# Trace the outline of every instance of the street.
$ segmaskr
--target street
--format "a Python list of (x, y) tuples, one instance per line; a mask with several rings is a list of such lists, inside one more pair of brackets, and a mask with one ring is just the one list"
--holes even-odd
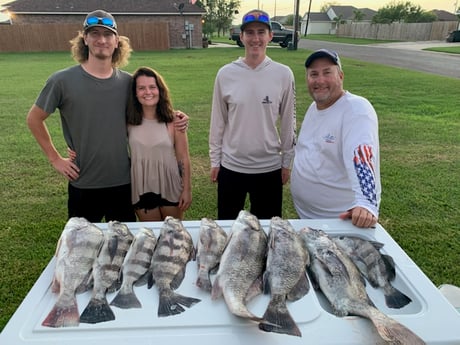
[(456, 78), (460, 78), (460, 55), (420, 50), (426, 47), (447, 46), (460, 45), (460, 43), (452, 43), (435, 41), (433, 42), (407, 42), (387, 43), (368, 45), (358, 45), (329, 42), (305, 39), (301, 39), (298, 44), (298, 48), (313, 50), (324, 48), (334, 50), (342, 57), (352, 58), (363, 61), (376, 63), (420, 71), (434, 74)]

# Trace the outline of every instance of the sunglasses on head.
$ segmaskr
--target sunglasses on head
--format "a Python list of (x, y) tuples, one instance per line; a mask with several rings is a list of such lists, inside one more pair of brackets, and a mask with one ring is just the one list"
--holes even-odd
[(116, 29), (116, 26), (113, 20), (109, 18), (90, 17), (86, 19), (84, 27), (88, 27), (92, 25), (101, 24), (108, 27), (115, 29)]
[(252, 12), (254, 13), (250, 13), (244, 16), (243, 21), (243, 23), (249, 23), (255, 21), (266, 23), (270, 23), (270, 18), (266, 15), (261, 13), (255, 12), (256, 13)]

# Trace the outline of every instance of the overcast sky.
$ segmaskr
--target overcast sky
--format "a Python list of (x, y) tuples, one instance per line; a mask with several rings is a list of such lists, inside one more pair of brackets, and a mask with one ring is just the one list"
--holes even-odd
[[(295, 10), (294, 9), (297, 0), (241, 0), (241, 5), (239, 10), (240, 14), (236, 16), (236, 22), (240, 22), (242, 14), (243, 14), (252, 9), (260, 7), (262, 9), (268, 12), (271, 16), (293, 14)], [(311, 12), (318, 12), (320, 8), (323, 4), (332, 2), (341, 5), (350, 5), (359, 8), (369, 8), (377, 11), (380, 8), (393, 3), (405, 2), (407, 0), (370, 0), (332, 1), (325, 1), (311, 0)], [(456, 8), (460, 7), (460, 0), (409, 0), (411, 3), (420, 5), (422, 9), (427, 11), (435, 9), (444, 10), (454, 13)], [(299, 0), (299, 13), (302, 17), (308, 10), (310, 0)], [(13, 1), (11, 0), (0, 0), (0, 5)]]

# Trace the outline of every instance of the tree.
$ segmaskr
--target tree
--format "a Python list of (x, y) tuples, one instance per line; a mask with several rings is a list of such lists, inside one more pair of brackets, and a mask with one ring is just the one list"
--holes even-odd
[(334, 23), (335, 21), (335, 28), (337, 31), (339, 24), (345, 24), (346, 22), (347, 21), (343, 19), (343, 14), (340, 14), (340, 15), (334, 18), (333, 19)]
[[(294, 19), (295, 15), (293, 14), (291, 14), (286, 16), (285, 25), (292, 26), (294, 25)], [(298, 20), (299, 24), (302, 20), (302, 18), (299, 14)]]
[(320, 8), (320, 12), (324, 12), (323, 13), (327, 12), (328, 9), (333, 6), (339, 6), (339, 3), (334, 1), (330, 1), (330, 2), (323, 3)]
[(229, 28), (240, 5), (240, 0), (206, 0), (200, 1), (198, 0), (196, 4), (207, 11), (204, 16), (203, 33), (208, 36), (212, 36), (216, 31), (219, 38), (222, 32), (223, 35)]
[(394, 2), (379, 9), (375, 15), (372, 20), (373, 23), (382, 23), (387, 24), (395, 22), (415, 23), (420, 22), (432, 22), (436, 20), (436, 17), (433, 13), (425, 11), (419, 5), (413, 4), (408, 1), (406, 2), (400, 2), (398, 3)]
[(354, 14), (353, 21), (358, 22), (364, 19), (365, 15), (361, 10), (357, 9), (353, 11)]

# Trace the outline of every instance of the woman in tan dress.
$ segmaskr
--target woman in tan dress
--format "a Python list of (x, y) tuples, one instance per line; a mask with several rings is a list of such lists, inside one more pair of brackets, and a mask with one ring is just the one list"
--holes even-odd
[(162, 221), (167, 216), (183, 219), (184, 213), (190, 206), (192, 201), (191, 184), (191, 169), (187, 133), (176, 129), (173, 124), (176, 113), (173, 108), (168, 88), (159, 72), (147, 67), (141, 67), (134, 72), (130, 100), (127, 113), (128, 133), (131, 161), (132, 201), (139, 221)]

